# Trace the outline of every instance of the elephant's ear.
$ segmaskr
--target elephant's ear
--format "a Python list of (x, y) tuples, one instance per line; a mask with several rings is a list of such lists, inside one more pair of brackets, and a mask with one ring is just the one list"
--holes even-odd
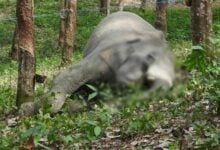
[(140, 41), (140, 39), (135, 39), (133, 40), (127, 41), (120, 44), (117, 44), (113, 46), (111, 46), (105, 49), (100, 52), (99, 56), (103, 61), (105, 63), (115, 72), (128, 58), (135, 50), (132, 45), (135, 43)]
[(104, 62), (111, 70), (115, 72), (117, 69), (118, 68), (119, 68), (121, 60), (120, 61), (120, 56), (118, 55), (117, 54), (118, 49), (117, 51), (113, 49), (105, 49), (101, 51), (99, 55), (99, 57), (103, 60), (103, 64)]

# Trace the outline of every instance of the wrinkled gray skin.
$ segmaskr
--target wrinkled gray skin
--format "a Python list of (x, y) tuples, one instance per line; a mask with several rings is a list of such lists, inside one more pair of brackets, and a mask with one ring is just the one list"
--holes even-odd
[[(48, 97), (51, 93), (55, 93), (55, 97), (49, 99), (49, 101), (52, 105), (52, 112), (55, 113), (59, 111), (64, 103), (65, 97), (67, 94), (71, 94), (84, 84), (92, 80), (101, 80), (109, 82), (115, 82), (122, 85), (126, 85), (130, 83), (135, 83), (150, 84), (149, 80), (154, 83), (152, 89), (159, 87), (166, 89), (172, 86), (172, 84), (174, 77), (174, 71), (172, 62), (166, 51), (166, 43), (162, 32), (157, 30), (147, 22), (135, 14), (127, 12), (118, 12), (110, 15), (103, 20), (97, 27), (89, 39), (84, 51), (84, 59), (77, 63), (72, 65), (68, 68), (60, 73), (55, 79), (50, 91), (43, 97)], [(42, 100), (29, 105), (22, 105), (25, 109), (23, 113), (32, 114), (36, 112), (43, 100)], [(27, 109), (29, 106), (31, 110), (34, 106), (34, 112)]]

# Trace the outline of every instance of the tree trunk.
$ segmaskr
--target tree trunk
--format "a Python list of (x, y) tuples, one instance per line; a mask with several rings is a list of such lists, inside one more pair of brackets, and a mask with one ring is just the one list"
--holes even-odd
[(211, 35), (212, 31), (212, 16), (211, 5), (211, 1), (209, 0), (193, 0), (192, 3), (191, 10), (191, 14), (192, 32), (192, 39), (193, 45), (197, 45), (203, 42)]
[(66, 18), (66, 13), (65, 9), (66, 10), (65, 8), (67, 8), (66, 5), (66, 0), (60, 0), (60, 28), (59, 35), (58, 46), (61, 48), (63, 48), (64, 44), (65, 32), (65, 22), (67, 21), (65, 21), (67, 17)]
[(107, 0), (100, 0), (100, 12), (105, 13), (103, 14), (107, 14), (107, 10), (106, 12), (107, 8)]
[(156, 28), (164, 32), (165, 34), (167, 30), (167, 14), (168, 0), (157, 0), (156, 3), (156, 15), (155, 28)]
[(19, 42), (18, 31), (17, 23), (16, 25), (13, 36), (12, 46), (10, 54), (9, 54), (12, 59), (16, 61), (18, 61), (19, 53), (19, 44), (18, 46)]
[(111, 0), (107, 0), (107, 15), (109, 15), (111, 11), (111, 4), (110, 6)]
[(73, 52), (73, 48), (75, 39), (76, 23), (76, 16), (77, 16), (76, 12), (77, 4), (77, 0), (66, 0), (67, 8), (67, 12), (66, 10), (67, 16), (65, 24), (65, 35), (63, 48), (62, 55), (62, 60), (61, 64), (64, 65), (69, 64), (71, 61), (72, 56)]
[(110, 4), (111, 0), (100, 0), (100, 12), (102, 12), (102, 13), (107, 15), (110, 14)]
[(118, 3), (119, 11), (123, 11), (124, 4), (124, 0), (119, 0)]
[(143, 10), (144, 10), (145, 5), (146, 7), (147, 0), (141, 0), (141, 2), (140, 9)]
[(18, 33), (19, 39), (19, 62), (18, 75), (17, 94), (16, 103), (19, 108), (22, 103), (28, 102), (32, 102), (34, 99), (34, 85), (35, 79), (34, 81), (35, 73), (35, 52), (34, 47), (33, 26), (33, 15), (32, 0), (18, 0), (17, 3), (17, 8), (16, 12), (17, 18)]
[(191, 7), (192, 4), (192, 0), (185, 0), (185, 2), (186, 6)]
[(212, 15), (212, 1), (210, 0), (206, 0), (205, 3), (206, 4), (205, 7), (205, 13), (206, 27), (205, 25), (206, 29), (206, 38), (208, 38), (211, 34), (212, 36), (213, 31), (212, 26), (212, 18), (213, 20)]

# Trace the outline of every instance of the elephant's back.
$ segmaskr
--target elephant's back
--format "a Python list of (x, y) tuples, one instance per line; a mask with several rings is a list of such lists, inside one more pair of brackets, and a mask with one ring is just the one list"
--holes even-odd
[(106, 17), (97, 27), (93, 34), (98, 37), (104, 37), (112, 33), (120, 33), (125, 32), (123, 33), (131, 32), (135, 32), (142, 33), (149, 30), (155, 30), (155, 28), (150, 24), (143, 19), (137, 15), (133, 13), (127, 12), (116, 12)]
[(108, 16), (104, 19), (101, 22), (96, 28), (90, 37), (85, 49), (84, 54), (86, 56), (95, 50), (102, 48), (107, 47), (114, 44), (115, 43), (131, 40), (137, 36), (145, 35), (149, 32), (153, 32), (157, 33), (158, 32), (153, 26), (137, 15), (129, 12), (117, 12)]

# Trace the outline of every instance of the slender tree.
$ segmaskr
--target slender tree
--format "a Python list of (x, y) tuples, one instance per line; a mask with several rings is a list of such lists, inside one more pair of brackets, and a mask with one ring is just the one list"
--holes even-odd
[(211, 0), (192, 0), (191, 5), (191, 15), (192, 33), (192, 39), (193, 45), (196, 45), (201, 43), (202, 42), (203, 42), (211, 35), (212, 31), (212, 17), (211, 4)]
[(157, 0), (156, 3), (156, 16), (155, 27), (160, 30), (164, 32), (165, 34), (167, 30), (167, 14), (168, 0)]
[(111, 0), (107, 0), (107, 15), (109, 15), (111, 11)]
[(109, 13), (110, 15), (110, 6), (111, 0), (100, 0), (100, 12), (101, 12), (108, 15)]
[(65, 24), (66, 20), (67, 16), (66, 18), (66, 13), (65, 9), (67, 8), (66, 4), (66, 0), (60, 0), (60, 28), (59, 35), (58, 46), (61, 48), (63, 48), (65, 35)]
[(66, 13), (65, 26), (65, 33), (63, 46), (62, 55), (62, 60), (61, 64), (64, 65), (69, 64), (71, 62), (71, 58), (73, 53), (73, 48), (75, 39), (76, 23), (77, 9), (76, 11), (77, 5), (77, 0), (66, 0)]
[(118, 3), (119, 11), (123, 11), (124, 4), (124, 0), (118, 0)]
[(100, 12), (106, 14), (107, 13), (106, 8), (107, 10), (107, 0), (99, 0), (100, 4)]
[(147, 2), (147, 0), (141, 0), (141, 2), (140, 9), (143, 10), (144, 10), (144, 8)]
[(35, 73), (35, 51), (34, 47), (33, 26), (33, 14), (32, 0), (17, 0), (17, 6), (16, 10), (18, 34), (19, 42), (19, 60), (18, 75), (17, 94), (16, 103), (19, 108), (22, 103), (29, 102), (33, 101), (34, 97), (34, 85), (35, 79), (34, 81)]
[(192, 4), (192, 0), (185, 0), (185, 4), (190, 7)]
[(17, 44), (19, 44), (18, 29), (17, 24), (16, 24), (13, 36), (12, 45), (11, 49), (10, 54), (9, 54), (12, 59), (17, 61), (18, 60), (19, 52), (19, 45)]
[[(11, 51), (10, 50), (9, 55), (13, 60), (18, 61), (19, 55), (19, 43), (18, 28), (17, 23), (16, 23), (13, 36), (12, 44)], [(32, 0), (32, 13), (34, 9), (34, 0)]]

